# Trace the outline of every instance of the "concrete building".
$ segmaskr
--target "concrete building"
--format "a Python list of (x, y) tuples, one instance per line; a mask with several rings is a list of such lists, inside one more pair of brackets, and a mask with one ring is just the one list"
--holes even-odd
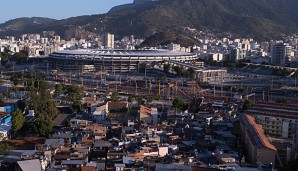
[(260, 103), (256, 103), (253, 107), (246, 111), (244, 113), (255, 117), (257, 123), (262, 125), (265, 132), (265, 133), (275, 137), (282, 138), (293, 138), (296, 133), (296, 131), (298, 127), (298, 106), (294, 104), (288, 104), (288, 105), (269, 102), (258, 102)]
[(140, 111), (140, 120), (141, 120), (148, 124), (157, 125), (158, 121), (158, 113), (157, 108), (150, 108), (145, 106), (141, 106)]
[(230, 50), (230, 61), (237, 62), (235, 61), (241, 60), (246, 58), (246, 53), (248, 52), (244, 49), (242, 49), (238, 47), (232, 47)]
[(60, 43), (61, 39), (60, 36), (55, 36), (54, 39), (55, 43)]
[(277, 150), (276, 149), (268, 140), (264, 133), (264, 132), (261, 126), (257, 125), (254, 118), (252, 116), (243, 114), (240, 119), (241, 139), (244, 144), (245, 144), (246, 154), (247, 160), (251, 163), (255, 164), (259, 164), (260, 163), (269, 165), (270, 164), (275, 164), (275, 158)]
[(227, 74), (227, 70), (225, 69), (204, 69), (202, 70), (196, 70), (196, 76), (197, 74), (196, 78), (203, 82), (216, 81), (220, 81), (224, 78), (225, 78)]
[(293, 59), (292, 51), (292, 47), (287, 44), (283, 43), (278, 43), (274, 45), (273, 44), (271, 52), (272, 54), (271, 63), (274, 65), (283, 66), (287, 63), (292, 61)]
[(180, 51), (181, 49), (181, 48), (180, 44), (176, 44), (172, 43), (167, 45), (167, 49), (171, 51)]
[(223, 54), (221, 53), (212, 53), (211, 52), (210, 57), (213, 61), (217, 61), (218, 62), (223, 61)]
[(114, 38), (114, 34), (109, 33), (105, 33), (102, 38), (103, 46), (107, 49), (114, 49), (114, 41), (115, 43)]

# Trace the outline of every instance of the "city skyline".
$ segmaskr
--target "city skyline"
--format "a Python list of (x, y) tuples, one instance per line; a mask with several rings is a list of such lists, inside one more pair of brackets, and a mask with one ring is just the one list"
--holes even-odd
[[(111, 1), (105, 0), (97, 1), (99, 0), (89, 0), (87, 4), (85, 1), (74, 0), (70, 2), (68, 1), (60, 1), (56, 0), (48, 1), (44, 1), (32, 0), (28, 1), (18, 0), (14, 0), (12, 1), (3, 1), (2, 6), (8, 8), (2, 8), (0, 12), (0, 23), (5, 23), (5, 22), (16, 18), (27, 17), (43, 17), (55, 19), (63, 19), (82, 15), (86, 15), (101, 14), (109, 11), (113, 7), (119, 5), (128, 3), (132, 3), (133, 0), (115, 0)], [(71, 10), (64, 10), (66, 9), (73, 9)]]

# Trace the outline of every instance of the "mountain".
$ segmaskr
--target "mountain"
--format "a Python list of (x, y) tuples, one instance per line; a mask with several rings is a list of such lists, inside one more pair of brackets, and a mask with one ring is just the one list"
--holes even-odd
[(10, 35), (19, 35), (19, 33), (31, 32), (32, 28), (38, 27), (45, 26), (52, 22), (56, 21), (56, 20), (48, 18), (38, 17), (34, 17), (30, 18), (22, 17), (24, 18), (19, 18), (11, 20), (8, 21), (0, 25), (0, 34), (6, 36), (5, 34)]
[(109, 12), (112, 13), (110, 12), (114, 12), (126, 9), (132, 7), (134, 7), (138, 5), (142, 5), (153, 1), (154, 0), (134, 0), (133, 3), (121, 5), (113, 7)]
[(155, 47), (158, 45), (166, 45), (171, 43), (175, 43), (179, 44), (183, 47), (186, 47), (196, 45), (200, 45), (200, 42), (192, 37), (182, 33), (177, 33), (171, 32), (173, 33), (167, 32), (158, 32), (160, 33), (155, 33), (155, 34), (148, 37), (141, 45), (143, 47)]
[(125, 34), (127, 35), (135, 33), (142, 35), (150, 35), (153, 33), (161, 31), (167, 32), (165, 31), (181, 30), (181, 27), (189, 26), (201, 30), (207, 29), (216, 32), (229, 32), (237, 34), (241, 36), (252, 36), (256, 38), (269, 38), (272, 36), (280, 35), (282, 33), (289, 33), (298, 31), (298, 0), (159, 0), (158, 2), (144, 3), (140, 5), (135, 5), (117, 12), (108, 13), (109, 21), (107, 25), (107, 30), (111, 30), (119, 34)]
[(129, 35), (133, 34), (137, 37), (147, 37), (158, 32), (179, 32), (185, 27), (195, 28), (199, 30), (210, 30), (216, 33), (225, 32), (233, 33), (239, 36), (251, 36), (257, 39), (268, 39), (278, 36), (283, 33), (293, 33), (298, 31), (298, 0), (157, 0), (136, 0), (131, 4), (126, 4), (112, 8), (108, 13), (99, 15), (73, 17), (65, 20), (50, 20), (45, 24), (35, 24), (31, 22), (27, 22), (29, 18), (19, 19), (16, 20), (24, 20), (24, 24), (17, 24), (17, 27), (10, 26), (9, 22), (17, 22), (13, 20), (0, 25), (0, 36), (14, 34), (19, 34), (29, 32), (54, 31), (67, 39), (73, 36), (80, 38), (85, 37), (90, 33), (99, 34), (103, 32), (109, 32), (114, 33), (119, 36)]

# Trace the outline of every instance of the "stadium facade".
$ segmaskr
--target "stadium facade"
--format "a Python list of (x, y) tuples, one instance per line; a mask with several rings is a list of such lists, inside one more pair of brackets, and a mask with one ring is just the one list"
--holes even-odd
[(197, 59), (197, 55), (195, 54), (177, 51), (159, 50), (113, 50), (91, 49), (84, 49), (80, 50), (67, 50), (55, 52), (49, 55), (54, 69), (60, 69), (66, 71), (103, 71), (101, 70), (112, 72), (126, 72), (137, 71), (140, 67), (141, 64), (148, 64), (153, 63), (160, 64), (169, 61), (189, 62)]

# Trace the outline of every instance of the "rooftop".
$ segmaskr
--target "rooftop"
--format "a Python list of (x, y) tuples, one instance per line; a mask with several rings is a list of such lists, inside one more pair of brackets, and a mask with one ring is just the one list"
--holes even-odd
[(33, 160), (31, 160), (19, 161), (17, 162), (21, 168), (22, 171), (39, 171), (43, 170), (41, 168), (41, 164), (39, 160), (37, 159)]
[(250, 137), (251, 137), (251, 141), (259, 148), (268, 148), (273, 150), (276, 151), (275, 145), (274, 147), (268, 140), (264, 133), (263, 129), (256, 123), (254, 118), (252, 116), (243, 114), (241, 117), (241, 121), (245, 126), (247, 130)]
[(282, 104), (271, 102), (265, 102), (261, 101), (263, 102), (256, 103), (253, 107), (246, 111), (245, 110), (245, 114), (252, 115), (257, 115), (272, 116), (276, 117), (287, 118), (298, 119), (298, 105), (294, 104)]
[(53, 54), (64, 54), (69, 55), (67, 54), (76, 55), (91, 55), (110, 56), (133, 56), (131, 57), (138, 56), (136, 57), (142, 56), (146, 57), (153, 56), (190, 56), (194, 54), (183, 52), (178, 51), (160, 50), (121, 50), (115, 49), (111, 50), (103, 49), (80, 49), (78, 50), (65, 50), (56, 52)]

